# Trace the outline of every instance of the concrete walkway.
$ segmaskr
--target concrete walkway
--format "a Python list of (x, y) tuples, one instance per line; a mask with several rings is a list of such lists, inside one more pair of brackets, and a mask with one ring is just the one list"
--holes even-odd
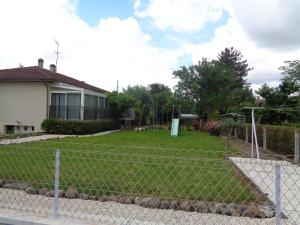
[(45, 140), (62, 138), (71, 137), (86, 137), (99, 136), (108, 134), (119, 131), (121, 130), (114, 130), (112, 131), (107, 131), (94, 134), (84, 135), (56, 135), (46, 134), (44, 135), (27, 137), (14, 139), (8, 139), (2, 140), (0, 141), (0, 145), (17, 144), (29, 142)]
[(288, 218), (290, 224), (295, 225), (300, 225), (300, 167), (289, 162), (285, 161), (274, 160), (256, 159), (237, 157), (230, 157), (230, 159), (251, 181), (257, 185), (262, 192), (267, 194), (269, 199), (275, 204), (275, 165), (280, 165), (281, 171), (281, 207), (282, 211)]

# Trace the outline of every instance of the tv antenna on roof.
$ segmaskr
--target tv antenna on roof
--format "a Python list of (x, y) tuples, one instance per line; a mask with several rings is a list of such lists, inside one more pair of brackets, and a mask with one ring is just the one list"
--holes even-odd
[(60, 53), (58, 50), (59, 48), (59, 43), (55, 38), (54, 40), (57, 46), (55, 53), (56, 53), (56, 69), (57, 67), (58, 57)]

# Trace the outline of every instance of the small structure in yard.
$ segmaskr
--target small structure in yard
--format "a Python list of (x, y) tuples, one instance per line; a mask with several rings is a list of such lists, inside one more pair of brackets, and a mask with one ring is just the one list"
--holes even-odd
[(133, 129), (132, 122), (133, 121), (135, 120), (135, 113), (134, 108), (129, 108), (123, 113), (122, 114), (121, 120), (122, 128), (122, 129), (129, 130)]
[(188, 113), (190, 114), (181, 114), (180, 117), (182, 124), (181, 122), (181, 126), (183, 126), (187, 128), (187, 130), (192, 130), (194, 128), (195, 130), (195, 124), (198, 123), (196, 124), (200, 123), (199, 118), (200, 117), (196, 114)]

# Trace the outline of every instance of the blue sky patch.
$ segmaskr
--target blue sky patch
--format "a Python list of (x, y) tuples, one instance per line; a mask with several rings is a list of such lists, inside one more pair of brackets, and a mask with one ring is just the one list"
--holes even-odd
[(117, 17), (121, 19), (124, 19), (133, 16), (133, 0), (100, 0), (102, 1), (96, 0), (80, 0), (78, 3), (77, 10), (77, 14), (86, 22), (91, 26), (97, 26), (99, 22), (100, 19), (104, 19), (110, 17)]

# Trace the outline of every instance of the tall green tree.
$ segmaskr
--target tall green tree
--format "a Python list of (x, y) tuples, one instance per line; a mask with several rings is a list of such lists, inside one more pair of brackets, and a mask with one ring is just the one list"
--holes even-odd
[(153, 104), (161, 106), (171, 104), (173, 94), (170, 88), (169, 87), (159, 83), (154, 83), (147, 86), (150, 93), (152, 102)]
[(123, 89), (123, 94), (124, 94), (134, 99), (134, 102), (133, 107), (135, 111), (135, 116), (136, 120), (135, 122), (136, 124), (139, 122), (139, 118), (141, 117), (142, 114), (142, 123), (145, 124), (150, 112), (151, 112), (151, 107), (150, 107), (152, 103), (151, 96), (149, 90), (144, 86), (140, 85), (136, 85), (134, 86), (129, 86), (125, 89)]
[(237, 88), (242, 89), (243, 87), (244, 86), (248, 84), (246, 78), (248, 74), (248, 72), (252, 70), (254, 68), (250, 68), (248, 64), (247, 60), (243, 60), (243, 56), (240, 51), (235, 49), (232, 47), (228, 48), (226, 47), (225, 49), (218, 54), (218, 59), (220, 62), (225, 64), (231, 66), (233, 70), (234, 81), (234, 87)]
[(197, 110), (199, 115), (204, 118), (213, 113), (217, 111), (226, 111), (226, 109), (232, 102), (232, 92), (233, 94), (232, 86), (234, 82), (232, 73), (233, 72), (231, 67), (220, 62), (216, 60), (209, 61), (205, 58), (199, 61), (197, 65), (193, 65), (188, 67), (183, 66), (178, 70), (173, 72), (174, 77), (179, 79), (178, 83), (175, 90), (177, 95), (188, 99), (192, 101), (196, 104)]
[(294, 60), (292, 61), (285, 61), (285, 63), (286, 65), (279, 67), (279, 70), (281, 70), (281, 72), (286, 78), (286, 76), (289, 77), (294, 80), (298, 82), (300, 81), (300, 60)]
[(108, 106), (109, 112), (113, 119), (118, 120), (121, 118), (121, 114), (125, 112), (125, 110), (126, 110), (134, 105), (134, 99), (131, 97), (123, 93), (119, 93), (115, 91), (109, 93), (107, 97)]
[(300, 60), (295, 60), (291, 61), (285, 61), (285, 63), (286, 65), (279, 67), (279, 70), (281, 70), (281, 75), (282, 73), (283, 77), (281, 80), (280, 89), (285, 93), (288, 95), (292, 94), (299, 91), (300, 87)]
[[(288, 87), (290, 85), (283, 81), (282, 83), (276, 87), (269, 87), (266, 83), (256, 92), (259, 96), (263, 98), (265, 102), (264, 105), (268, 110), (260, 111), (261, 121), (262, 123), (275, 124), (280, 124), (290, 122), (294, 122), (299, 120), (299, 112), (292, 110), (297, 104), (298, 100), (296, 96), (291, 96), (291, 93), (293, 93), (292, 88)], [(292, 85), (294, 84), (289, 84)]]
[(153, 107), (152, 109), (154, 112), (154, 117), (157, 123), (165, 123), (167, 119), (167, 118), (171, 118), (172, 110), (172, 106), (170, 106), (174, 104), (174, 96), (170, 88), (167, 86), (163, 84), (158, 83), (154, 83), (147, 86), (150, 93)]
[(133, 86), (129, 86), (125, 89), (123, 89), (123, 92), (124, 94), (129, 96), (134, 99), (134, 105), (137, 106), (142, 107), (142, 105), (147, 104), (151, 104), (151, 97), (149, 92), (145, 86), (140, 85), (137, 85)]

